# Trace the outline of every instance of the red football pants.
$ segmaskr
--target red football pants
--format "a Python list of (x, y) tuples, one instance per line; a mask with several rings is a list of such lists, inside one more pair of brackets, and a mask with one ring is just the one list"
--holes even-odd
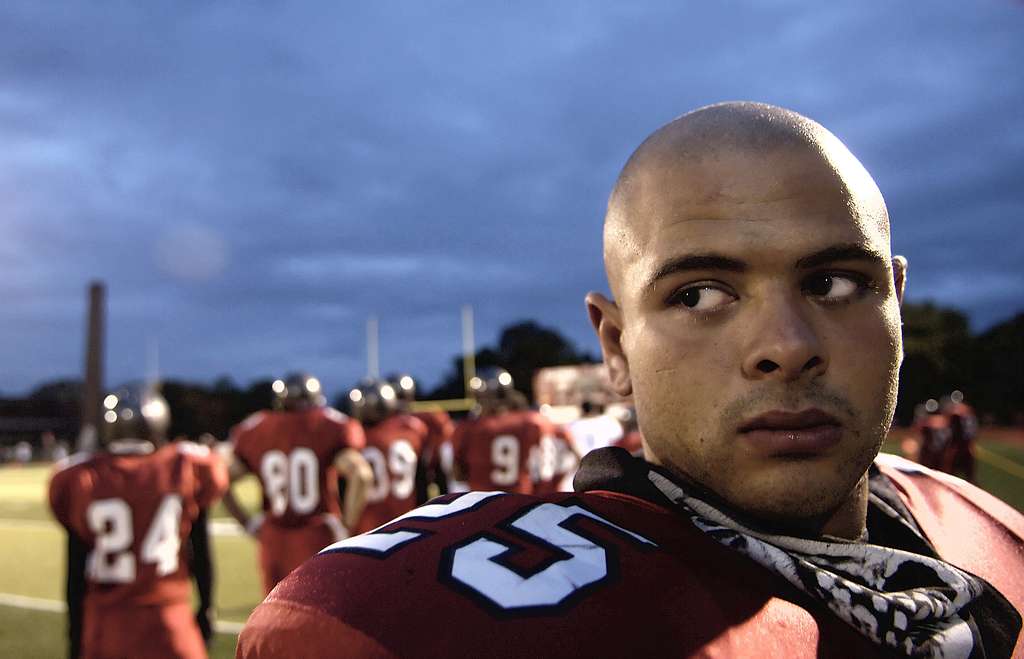
[(207, 653), (202, 637), (194, 618), (194, 612), (188, 603), (154, 606), (89, 607), (87, 602), (84, 612), (81, 659), (162, 659), (167, 658), (190, 659), (206, 659)]
[(295, 527), (283, 527), (266, 522), (259, 530), (259, 559), (265, 592), (269, 593), (275, 585), (302, 563), (327, 546), (343, 538), (344, 532), (340, 521), (319, 520), (309, 526)]

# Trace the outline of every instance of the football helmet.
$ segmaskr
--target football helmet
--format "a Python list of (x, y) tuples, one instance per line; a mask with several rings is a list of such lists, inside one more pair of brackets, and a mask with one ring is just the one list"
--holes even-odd
[(294, 372), (281, 379), (275, 380), (272, 384), (276, 402), (278, 406), (287, 409), (322, 406), (325, 402), (320, 381), (311, 374), (303, 372)]
[(509, 398), (514, 390), (514, 383), (511, 374), (505, 369), (498, 367), (486, 367), (480, 369), (475, 376), (471, 378), (469, 383), (470, 389), (474, 396), (479, 399), (501, 400)]
[(407, 404), (415, 401), (417, 390), (417, 382), (411, 375), (404, 373), (391, 375), (387, 378), (387, 382), (391, 385), (395, 392), (399, 401)]
[(350, 414), (364, 424), (371, 425), (378, 423), (397, 411), (399, 404), (397, 390), (386, 380), (368, 379), (361, 382), (348, 393)]
[(168, 402), (152, 386), (144, 387), (125, 387), (110, 393), (103, 399), (102, 432), (103, 441), (108, 442), (123, 439), (136, 439), (156, 441), (163, 441), (170, 423), (170, 412)]

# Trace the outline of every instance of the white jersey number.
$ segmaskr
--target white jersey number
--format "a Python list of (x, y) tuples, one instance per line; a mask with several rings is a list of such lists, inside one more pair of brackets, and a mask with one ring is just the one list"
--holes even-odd
[[(649, 539), (619, 526), (578, 505), (543, 503), (504, 523), (524, 535), (524, 539), (569, 555), (528, 576), (499, 563), (500, 556), (515, 548), (492, 537), (481, 537), (465, 545), (446, 548), (442, 554), (441, 576), (484, 597), (493, 606), (504, 611), (562, 605), (580, 590), (604, 580), (614, 568), (608, 551), (598, 543), (568, 528), (572, 521), (588, 518), (613, 530), (643, 546), (656, 547)], [(325, 548), (321, 553), (350, 552), (384, 558), (400, 548), (425, 536), (425, 532), (409, 529), (377, 531), (350, 538)], [(439, 519), (477, 508), (502, 492), (470, 492), (448, 503), (426, 505), (399, 517), (385, 526), (394, 526), (398, 521)]]
[[(96, 536), (95, 546), (87, 558), (87, 574), (91, 580), (102, 583), (129, 583), (135, 580), (137, 572), (137, 560), (131, 549), (134, 538), (132, 509), (122, 498), (111, 498), (92, 502), (86, 510), (86, 520), (90, 529)], [(181, 497), (176, 494), (168, 494), (162, 500), (141, 544), (139, 559), (142, 563), (155, 564), (157, 577), (176, 572), (179, 563), (180, 535), (180, 525), (182, 510)]]
[(295, 513), (301, 515), (308, 514), (315, 510), (320, 501), (319, 482), (319, 465), (316, 455), (311, 449), (304, 447), (294, 448), (288, 455), (278, 450), (267, 451), (261, 460), (260, 473), (265, 493), (270, 505), (270, 513), (276, 517), (283, 515), (289, 508)]
[(390, 494), (399, 499), (405, 499), (411, 495), (414, 488), (417, 456), (410, 442), (404, 439), (398, 439), (393, 442), (388, 449), (387, 457), (378, 447), (369, 447), (363, 450), (363, 455), (371, 466), (374, 474), (374, 482), (367, 495), (367, 503), (376, 503), (384, 500)]
[(502, 487), (514, 485), (518, 481), (520, 473), (520, 445), (518, 439), (511, 435), (499, 435), (492, 440), (491, 447), (491, 462), (493, 466), (490, 476), (492, 482), (496, 485)]

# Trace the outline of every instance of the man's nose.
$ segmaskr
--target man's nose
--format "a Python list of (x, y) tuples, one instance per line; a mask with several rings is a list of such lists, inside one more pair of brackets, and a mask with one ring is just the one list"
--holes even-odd
[(776, 379), (782, 381), (791, 381), (804, 377), (814, 377), (825, 372), (828, 366), (828, 357), (818, 329), (808, 315), (810, 311), (802, 304), (802, 300), (777, 300), (763, 308), (751, 321), (750, 338), (742, 366), (744, 377), (756, 380)]

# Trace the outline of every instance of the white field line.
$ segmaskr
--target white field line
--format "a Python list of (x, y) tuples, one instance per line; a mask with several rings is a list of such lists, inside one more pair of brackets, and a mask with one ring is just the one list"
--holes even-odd
[[(0, 518), (0, 529), (22, 529), (34, 531), (53, 530), (59, 531), (62, 527), (54, 521)], [(216, 519), (209, 522), (210, 531), (213, 536), (240, 536), (245, 535), (240, 526), (233, 520)]]
[[(0, 606), (2, 606), (63, 614), (66, 610), (66, 603), (62, 601), (36, 598), (0, 592)], [(241, 622), (229, 621), (215, 621), (214, 628), (217, 633), (238, 635), (245, 624)]]

